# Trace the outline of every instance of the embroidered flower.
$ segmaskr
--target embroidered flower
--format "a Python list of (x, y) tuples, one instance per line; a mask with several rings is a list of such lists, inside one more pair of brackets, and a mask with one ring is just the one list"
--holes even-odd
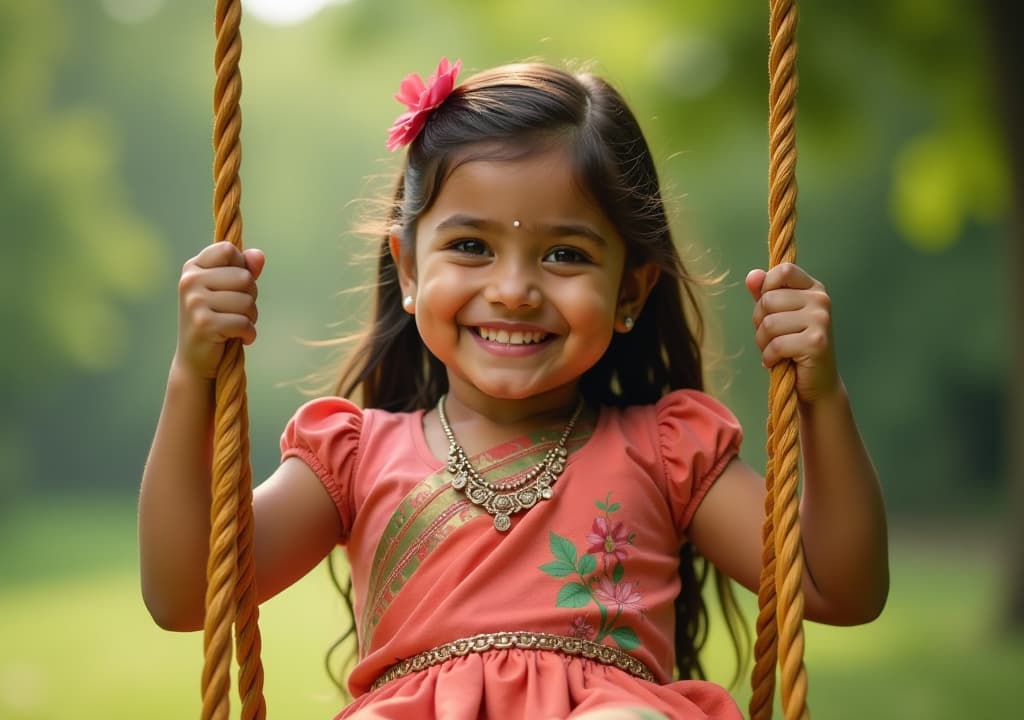
[(607, 518), (599, 516), (595, 518), (591, 533), (585, 537), (590, 544), (587, 552), (604, 554), (606, 563), (610, 562), (612, 558), (619, 563), (628, 557), (628, 552), (626, 548), (630, 539), (623, 523), (619, 522), (612, 525)]
[(581, 615), (575, 617), (570, 626), (570, 636), (587, 640), (592, 640), (595, 636), (595, 631), (592, 625)]
[(635, 587), (635, 583), (627, 582), (613, 583), (607, 576), (601, 577), (597, 585), (593, 590), (594, 597), (606, 605), (615, 605), (621, 608), (642, 609), (640, 603), (643, 597)]
[(634, 616), (623, 616), (624, 609), (636, 610), (642, 620), (646, 613), (638, 581), (623, 582), (627, 572), (623, 560), (628, 556), (627, 546), (634, 544), (634, 535), (627, 532), (622, 522), (613, 522), (611, 517), (621, 509), (621, 504), (613, 501), (610, 491), (603, 500), (596, 500), (595, 505), (602, 515), (596, 518), (585, 540), (590, 545), (584, 553), (571, 539), (550, 531), (549, 541), (553, 559), (537, 568), (549, 576), (559, 579), (560, 585), (555, 602), (556, 607), (578, 611), (593, 604), (597, 606), (599, 617), (591, 613), (589, 619), (598, 621), (596, 628), (581, 614), (570, 615), (569, 632), (571, 636), (599, 643), (610, 641), (626, 652), (634, 650), (644, 645), (637, 633), (627, 622)]
[(408, 107), (408, 111), (398, 116), (389, 130), (387, 145), (388, 150), (393, 151), (412, 142), (419, 134), (431, 112), (443, 103), (453, 90), (456, 78), (461, 67), (461, 59), (450, 65), (447, 57), (442, 57), (436, 70), (425, 83), (417, 73), (411, 73), (405, 77), (395, 98)]

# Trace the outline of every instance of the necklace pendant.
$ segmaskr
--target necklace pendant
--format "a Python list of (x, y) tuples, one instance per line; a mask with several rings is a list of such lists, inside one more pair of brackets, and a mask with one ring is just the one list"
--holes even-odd
[(494, 484), (484, 479), (473, 465), (455, 438), (445, 414), (444, 402), (446, 395), (439, 397), (437, 408), (439, 420), (443, 431), (449, 442), (446, 469), (452, 477), (451, 486), (454, 490), (462, 492), (469, 501), (482, 509), (493, 517), (493, 527), (502, 534), (511, 528), (511, 515), (530, 509), (539, 502), (553, 498), (552, 485), (565, 468), (569, 453), (566, 445), (585, 404), (580, 400), (555, 447), (548, 451), (540, 462), (515, 481)]
[(528, 509), (534, 506), (539, 499), (539, 495), (535, 486), (530, 486), (519, 491), (516, 496), (516, 501), (521, 509)]

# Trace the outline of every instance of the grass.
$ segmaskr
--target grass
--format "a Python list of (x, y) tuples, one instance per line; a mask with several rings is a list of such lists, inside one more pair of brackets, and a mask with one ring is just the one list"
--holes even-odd
[[(140, 599), (136, 566), (134, 513), (130, 501), (72, 499), (26, 504), (0, 518), (0, 542), (7, 552), (0, 554), (0, 718), (7, 720), (45, 720), (67, 717), (112, 720), (143, 717), (153, 720), (199, 717), (202, 636), (165, 633), (153, 626)], [(998, 559), (990, 543), (945, 539), (931, 541), (916, 532), (893, 542), (893, 585), (888, 608), (879, 621), (861, 628), (830, 628), (806, 624), (810, 703), (814, 718), (984, 719), (1018, 717), (1023, 699), (1019, 682), (1024, 678), (1024, 641), (998, 633)], [(322, 667), (324, 650), (342, 623), (335, 593), (322, 567), (261, 609), (267, 699), (270, 718), (331, 718), (341, 703)], [(716, 679), (730, 676), (728, 648), (717, 642), (708, 660)], [(736, 695), (744, 706), (748, 692), (740, 688)]]

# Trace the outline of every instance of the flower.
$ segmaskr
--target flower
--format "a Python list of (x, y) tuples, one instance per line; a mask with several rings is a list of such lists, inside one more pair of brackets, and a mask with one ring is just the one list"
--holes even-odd
[(604, 553), (606, 564), (613, 557), (616, 561), (620, 562), (628, 556), (626, 547), (629, 543), (629, 535), (621, 521), (611, 526), (606, 518), (600, 516), (595, 518), (591, 533), (585, 539), (589, 542), (588, 553)]
[(638, 590), (634, 589), (635, 583), (613, 583), (608, 577), (602, 577), (593, 592), (596, 599), (606, 605), (615, 605), (621, 608), (633, 608), (642, 609), (640, 603), (642, 596)]
[(405, 77), (395, 98), (408, 107), (408, 111), (398, 116), (389, 130), (387, 145), (388, 150), (393, 151), (412, 142), (419, 134), (431, 112), (443, 103), (453, 90), (456, 78), (461, 67), (461, 59), (450, 65), (447, 57), (442, 57), (436, 70), (425, 83), (417, 73), (411, 73)]
[(590, 640), (595, 636), (595, 632), (593, 626), (581, 615), (575, 617), (570, 626), (570, 636), (572, 637)]

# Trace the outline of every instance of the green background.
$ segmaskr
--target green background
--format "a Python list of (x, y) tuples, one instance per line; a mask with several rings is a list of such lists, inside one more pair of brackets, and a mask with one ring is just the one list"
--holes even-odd
[[(140, 0), (0, 0), (0, 395), (0, 718), (172, 718), (198, 716), (201, 637), (158, 631), (147, 616), (138, 590), (134, 503), (175, 340), (176, 282), (182, 263), (211, 240), (212, 4)], [(1013, 327), (1007, 266), (1011, 180), (983, 7), (944, 0), (802, 4), (799, 102), (800, 262), (825, 283), (833, 297), (840, 365), (883, 482), (892, 517), (893, 589), (883, 618), (864, 628), (807, 628), (811, 703), (815, 718), (998, 718), (1019, 712), (1024, 643), (1006, 624), (1008, 568), (1024, 551), (1008, 542), (1011, 432), (1005, 422)], [(368, 277), (353, 224), (399, 164), (383, 147), (387, 128), (401, 108), (391, 97), (406, 72), (430, 73), (441, 54), (462, 58), (466, 72), (528, 57), (592, 67), (621, 87), (649, 137), (687, 257), (695, 269), (727, 275), (708, 303), (713, 328), (710, 379), (746, 427), (745, 457), (763, 465), (766, 378), (758, 361), (742, 277), (766, 257), (767, 5), (736, 0), (510, 2), (350, 0), (296, 25), (270, 25), (247, 15), (243, 25), (243, 207), (246, 245), (265, 249), (269, 260), (261, 285), (260, 339), (247, 353), (255, 476), (264, 477), (276, 466), (278, 433), (307, 390), (336, 368), (337, 354), (314, 345), (360, 326), (359, 287)], [(341, 702), (322, 669), (323, 652), (341, 627), (340, 605), (321, 568), (262, 609), (268, 700), (273, 717), (330, 717)], [(732, 672), (720, 637), (711, 653), (716, 679), (727, 682)]]

